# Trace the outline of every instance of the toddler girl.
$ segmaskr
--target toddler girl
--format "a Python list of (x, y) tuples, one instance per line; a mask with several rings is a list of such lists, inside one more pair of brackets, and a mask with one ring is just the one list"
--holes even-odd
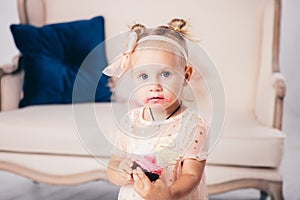
[(135, 92), (143, 106), (129, 111), (123, 119), (121, 124), (122, 130), (119, 134), (116, 145), (124, 154), (115, 154), (111, 156), (107, 172), (109, 180), (115, 184), (121, 186), (118, 199), (151, 199), (156, 200), (187, 199), (196, 200), (208, 199), (204, 170), (208, 151), (208, 126), (205, 120), (194, 111), (183, 104), (180, 98), (183, 88), (187, 86), (194, 69), (188, 64), (188, 51), (186, 43), (186, 36), (187, 22), (182, 19), (174, 19), (166, 26), (161, 26), (154, 28), (145, 28), (141, 23), (133, 26), (129, 35), (129, 40), (125, 52), (104, 70), (104, 74), (121, 78), (128, 73), (136, 88)]

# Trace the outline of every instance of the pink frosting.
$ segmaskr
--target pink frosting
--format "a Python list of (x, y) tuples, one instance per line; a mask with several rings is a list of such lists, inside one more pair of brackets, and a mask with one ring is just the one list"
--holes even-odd
[(155, 156), (146, 156), (142, 157), (139, 157), (133, 160), (136, 162), (143, 168), (147, 170), (149, 172), (154, 173), (160, 175), (161, 175), (163, 170), (158, 164)]

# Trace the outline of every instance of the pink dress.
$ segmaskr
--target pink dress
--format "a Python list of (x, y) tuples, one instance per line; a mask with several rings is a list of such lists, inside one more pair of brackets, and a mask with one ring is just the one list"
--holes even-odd
[[(185, 159), (195, 159), (201, 161), (207, 159), (209, 142), (208, 131), (208, 123), (196, 113), (190, 109), (186, 109), (182, 113), (164, 121), (147, 121), (143, 119), (143, 109), (135, 109), (125, 117), (121, 126), (124, 129), (119, 134), (116, 145), (124, 152), (126, 152), (127, 157), (133, 160), (137, 157), (150, 156), (148, 155), (154, 156), (162, 170), (160, 178), (168, 187), (181, 176), (181, 162)], [(182, 199), (187, 200), (207, 200), (208, 196), (204, 171), (202, 178), (196, 190)], [(121, 200), (138, 200), (143, 199), (134, 190), (132, 185), (128, 185), (121, 187), (118, 199)]]

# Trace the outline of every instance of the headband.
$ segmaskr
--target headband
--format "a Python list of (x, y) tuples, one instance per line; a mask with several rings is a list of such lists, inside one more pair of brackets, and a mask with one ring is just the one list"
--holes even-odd
[(126, 48), (123, 54), (117, 56), (115, 60), (113, 61), (111, 65), (107, 66), (103, 71), (104, 75), (111, 76), (119, 78), (126, 70), (127, 65), (129, 60), (129, 54), (132, 53), (136, 46), (136, 45), (146, 41), (152, 41), (150, 40), (158, 41), (162, 41), (167, 42), (177, 47), (182, 54), (186, 61), (188, 57), (186, 50), (176, 41), (168, 37), (163, 36), (159, 35), (151, 35), (141, 38), (138, 42), (137, 38), (137, 34), (135, 31), (131, 31), (129, 35), (129, 40)]
[(183, 47), (176, 41), (175, 40), (168, 37), (163, 36), (159, 35), (150, 35), (145, 37), (144, 37), (139, 40), (138, 43), (141, 43), (145, 41), (155, 40), (158, 41), (162, 41), (167, 42), (173, 45), (179, 49), (186, 61), (188, 57), (187, 54), (187, 53)]

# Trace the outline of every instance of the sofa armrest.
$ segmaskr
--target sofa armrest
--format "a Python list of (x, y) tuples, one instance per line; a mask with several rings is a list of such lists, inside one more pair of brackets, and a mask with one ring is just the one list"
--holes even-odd
[(0, 66), (0, 111), (6, 111), (18, 108), (18, 104), (21, 97), (22, 91), (23, 78), (24, 74), (22, 70), (18, 67), (18, 64), (19, 56), (17, 56), (14, 58), (12, 63)]
[(256, 100), (256, 115), (259, 121), (262, 123), (274, 128), (281, 129), (283, 109), (283, 101), (285, 96), (286, 90), (286, 86), (284, 77), (281, 73), (277, 72), (275, 72), (267, 79), (263, 83), (262, 82), (258, 88)]
[(277, 72), (273, 74), (273, 85), (276, 92), (275, 107), (274, 116), (273, 127), (275, 128), (282, 129), (282, 124), (283, 108), (283, 104), (284, 98), (286, 94), (286, 85), (284, 76), (281, 73)]

